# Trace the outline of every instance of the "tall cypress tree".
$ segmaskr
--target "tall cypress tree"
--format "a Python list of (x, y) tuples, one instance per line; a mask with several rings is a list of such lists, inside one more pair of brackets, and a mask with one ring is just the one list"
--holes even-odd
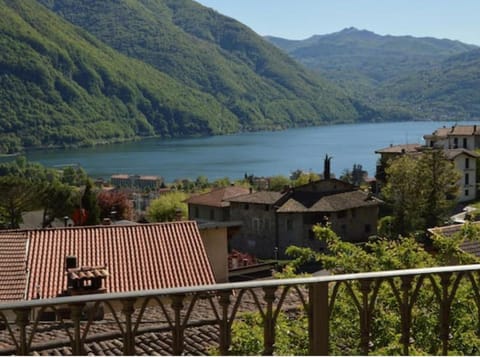
[(85, 190), (81, 200), (82, 208), (86, 210), (87, 216), (86, 221), (86, 225), (96, 225), (100, 223), (100, 209), (97, 200), (96, 194), (92, 190), (92, 184), (90, 180), (87, 180)]

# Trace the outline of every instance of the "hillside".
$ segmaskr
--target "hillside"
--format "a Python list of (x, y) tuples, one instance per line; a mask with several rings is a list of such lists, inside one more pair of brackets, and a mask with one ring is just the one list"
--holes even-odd
[(233, 132), (239, 129), (238, 118), (211, 96), (187, 87), (150, 66), (122, 55), (102, 43), (89, 34), (62, 20), (34, 1), (28, 0), (0, 0), (0, 41), (2, 50), (0, 54), (0, 153), (13, 152), (21, 148), (70, 146), (129, 140), (139, 137), (156, 135), (165, 136), (212, 134), (224, 132)]
[[(382, 36), (369, 31), (349, 28), (336, 33), (325, 35), (316, 35), (304, 40), (289, 40), (267, 36), (269, 41), (285, 51), (296, 60), (341, 86), (353, 96), (360, 98), (379, 109), (404, 110), (417, 117), (437, 117), (439, 112), (444, 116), (454, 116), (471, 111), (468, 103), (458, 102), (453, 104), (455, 96), (441, 95), (443, 103), (432, 100), (419, 107), (414, 101), (405, 101), (406, 96), (401, 94), (402, 89), (394, 87), (399, 83), (404, 83), (405, 88), (408, 87), (412, 94), (426, 84), (421, 84), (421, 77), (414, 78), (418, 73), (429, 72), (431, 76), (439, 75), (434, 81), (440, 85), (442, 73), (435, 69), (448, 59), (476, 49), (478, 47), (451, 40), (430, 38), (417, 38), (410, 36)], [(428, 106), (441, 104), (441, 108), (433, 110)], [(438, 90), (446, 87), (442, 85)], [(464, 76), (459, 75), (458, 80)], [(462, 86), (461, 82), (456, 85)]]
[(422, 71), (418, 71), (402, 78), (387, 82), (383, 87), (391, 96), (407, 105), (419, 108), (422, 111), (430, 113), (431, 117), (435, 119), (444, 119), (447, 113), (456, 113), (459, 119), (471, 119), (480, 118), (480, 49), (470, 51), (448, 58), (432, 68)]
[(354, 72), (354, 77), (361, 77), (370, 84), (376, 84), (410, 73), (412, 69), (419, 70), (426, 69), (453, 55), (459, 54), (473, 49), (476, 47), (456, 41), (431, 38), (417, 38), (410, 36), (382, 36), (366, 30), (359, 30), (355, 28), (349, 28), (335, 33), (324, 35), (316, 35), (304, 40), (293, 41), (271, 37), (266, 37), (269, 41), (286, 51), (295, 59), (313, 69), (323, 73), (329, 78), (337, 81), (341, 79), (352, 80), (350, 73)]
[[(147, 136), (177, 136), (221, 134), (248, 130), (277, 129), (289, 127), (376, 119), (376, 112), (349, 97), (334, 85), (313, 75), (275, 47), (235, 20), (225, 17), (190, 0), (108, 0), (100, 1), (78, 0), (0, 0), (0, 40), (5, 51), (0, 52), (0, 109), (0, 152), (12, 152), (22, 147), (69, 146), (125, 140)], [(53, 12), (63, 15), (63, 20)]]

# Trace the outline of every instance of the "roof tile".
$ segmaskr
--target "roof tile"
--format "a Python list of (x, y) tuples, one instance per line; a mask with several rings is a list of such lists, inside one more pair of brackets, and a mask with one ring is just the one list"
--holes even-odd
[[(0, 300), (22, 299), (26, 289), (27, 299), (35, 299), (38, 288), (42, 298), (51, 298), (63, 293), (66, 288), (65, 258), (72, 255), (77, 257), (78, 266), (98, 268), (83, 273), (85, 277), (90, 273), (110, 276), (103, 281), (107, 292), (118, 292), (213, 284), (215, 279), (195, 221), (183, 221), (166, 223), (125, 226), (101, 226), (35, 230), (18, 233), (13, 238), (3, 233), (0, 237), (0, 247), (17, 247), (12, 251), (0, 249), (0, 267), (2, 282), (0, 286)], [(16, 259), (17, 264), (6, 266), (10, 259)], [(25, 271), (27, 267), (30, 274), (27, 283)], [(27, 239), (30, 248), (26, 254)], [(107, 272), (97, 267), (106, 267)]]

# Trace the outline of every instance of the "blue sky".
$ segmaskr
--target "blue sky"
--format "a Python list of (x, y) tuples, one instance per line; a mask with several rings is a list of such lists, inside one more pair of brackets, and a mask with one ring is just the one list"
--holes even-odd
[(472, 44), (480, 45), (480, 0), (298, 0), (195, 0), (203, 5), (214, 9), (223, 14), (234, 18), (245, 24), (261, 35), (269, 35), (292, 39), (304, 39), (315, 34), (325, 34), (339, 31), (344, 28), (352, 26), (361, 29), (366, 29), (382, 35), (411, 35), (417, 37), (427, 36), (431, 37), (452, 39)]

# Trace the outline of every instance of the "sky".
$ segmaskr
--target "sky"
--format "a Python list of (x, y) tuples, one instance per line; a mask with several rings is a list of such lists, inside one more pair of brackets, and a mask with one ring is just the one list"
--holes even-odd
[(381, 35), (409, 35), (417, 37), (425, 37), (446, 38), (480, 46), (480, 0), (195, 0), (201, 4), (214, 9), (243, 23), (260, 35), (268, 35), (291, 39), (304, 39), (316, 34), (326, 34), (336, 32), (348, 27), (369, 30)]

